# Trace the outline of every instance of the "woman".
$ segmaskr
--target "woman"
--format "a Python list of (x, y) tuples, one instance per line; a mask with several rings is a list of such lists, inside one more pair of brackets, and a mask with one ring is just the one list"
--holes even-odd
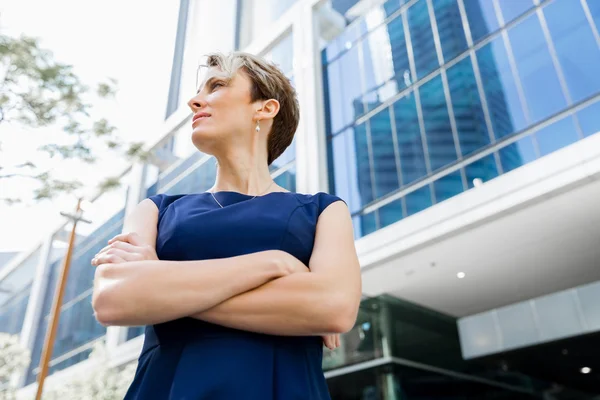
[(98, 321), (104, 325), (147, 325), (145, 339), (135, 378), (125, 399), (295, 400), (330, 399), (321, 366), (323, 342), (332, 349), (339, 345), (339, 334), (352, 329), (361, 299), (360, 269), (355, 249), (350, 214), (344, 202), (328, 194), (307, 195), (288, 192), (273, 182), (268, 167), (290, 144), (298, 124), (299, 110), (294, 89), (279, 69), (257, 57), (242, 52), (226, 55), (213, 54), (208, 57), (206, 78), (195, 96), (188, 103), (194, 114), (192, 124), (192, 142), (202, 152), (214, 155), (219, 165), (215, 185), (208, 192), (183, 195), (155, 195), (141, 202), (127, 218), (124, 231), (129, 233), (116, 236), (91, 262), (96, 266), (93, 305)]

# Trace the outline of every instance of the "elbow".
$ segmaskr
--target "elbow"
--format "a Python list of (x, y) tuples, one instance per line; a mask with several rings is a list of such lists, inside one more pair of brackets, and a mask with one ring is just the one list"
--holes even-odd
[(96, 268), (94, 287), (92, 297), (92, 307), (97, 321), (104, 326), (109, 326), (118, 325), (121, 318), (119, 310), (120, 308), (116, 306), (118, 302), (114, 288), (114, 284), (109, 283), (107, 275), (107, 266), (103, 265)]
[(340, 296), (339, 301), (332, 301), (332, 306), (326, 317), (327, 325), (327, 332), (331, 333), (342, 334), (351, 330), (355, 326), (360, 302), (357, 302), (352, 299), (349, 299), (345, 296)]
[(115, 307), (112, 306), (112, 302), (110, 293), (108, 293), (108, 290), (103, 290), (97, 291), (95, 289), (92, 298), (92, 306), (97, 322), (106, 327), (111, 326), (118, 325), (119, 317), (116, 311)]

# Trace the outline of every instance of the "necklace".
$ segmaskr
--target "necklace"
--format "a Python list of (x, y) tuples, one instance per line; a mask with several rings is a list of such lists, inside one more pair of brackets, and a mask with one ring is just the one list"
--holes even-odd
[[(274, 181), (273, 180), (270, 184), (263, 192), (256, 195), (249, 200), (251, 200), (255, 199), (257, 196), (261, 195), (267, 191), (273, 185)], [(214, 194), (215, 193), (211, 191), (209, 192), (215, 201), (220, 207), (220, 208), (224, 208), (224, 207), (217, 199)]]

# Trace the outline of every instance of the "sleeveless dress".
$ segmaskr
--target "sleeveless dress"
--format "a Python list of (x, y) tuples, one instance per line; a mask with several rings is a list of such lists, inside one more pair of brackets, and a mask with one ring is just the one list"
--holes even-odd
[[(145, 327), (145, 338), (134, 380), (125, 396), (126, 400), (319, 400), (330, 399), (322, 368), (323, 343), (321, 336), (297, 337), (268, 335), (233, 329), (190, 318), (189, 317)], [(216, 192), (215, 196), (224, 208), (219, 207), (209, 192), (184, 195), (169, 195), (161, 194), (150, 197), (159, 209), (158, 230), (156, 248), (159, 259), (181, 261), (224, 258), (267, 250), (280, 249), (293, 255), (307, 265), (313, 248), (318, 217), (328, 205), (342, 199), (325, 193), (307, 195), (288, 192), (273, 192), (256, 198), (236, 192)]]

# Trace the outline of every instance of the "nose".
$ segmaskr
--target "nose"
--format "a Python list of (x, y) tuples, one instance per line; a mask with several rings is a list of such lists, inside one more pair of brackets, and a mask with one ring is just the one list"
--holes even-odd
[(187, 104), (189, 106), (193, 113), (195, 113), (203, 107), (204, 107), (205, 103), (202, 98), (202, 97), (201, 93), (198, 93), (198, 94), (190, 99)]

